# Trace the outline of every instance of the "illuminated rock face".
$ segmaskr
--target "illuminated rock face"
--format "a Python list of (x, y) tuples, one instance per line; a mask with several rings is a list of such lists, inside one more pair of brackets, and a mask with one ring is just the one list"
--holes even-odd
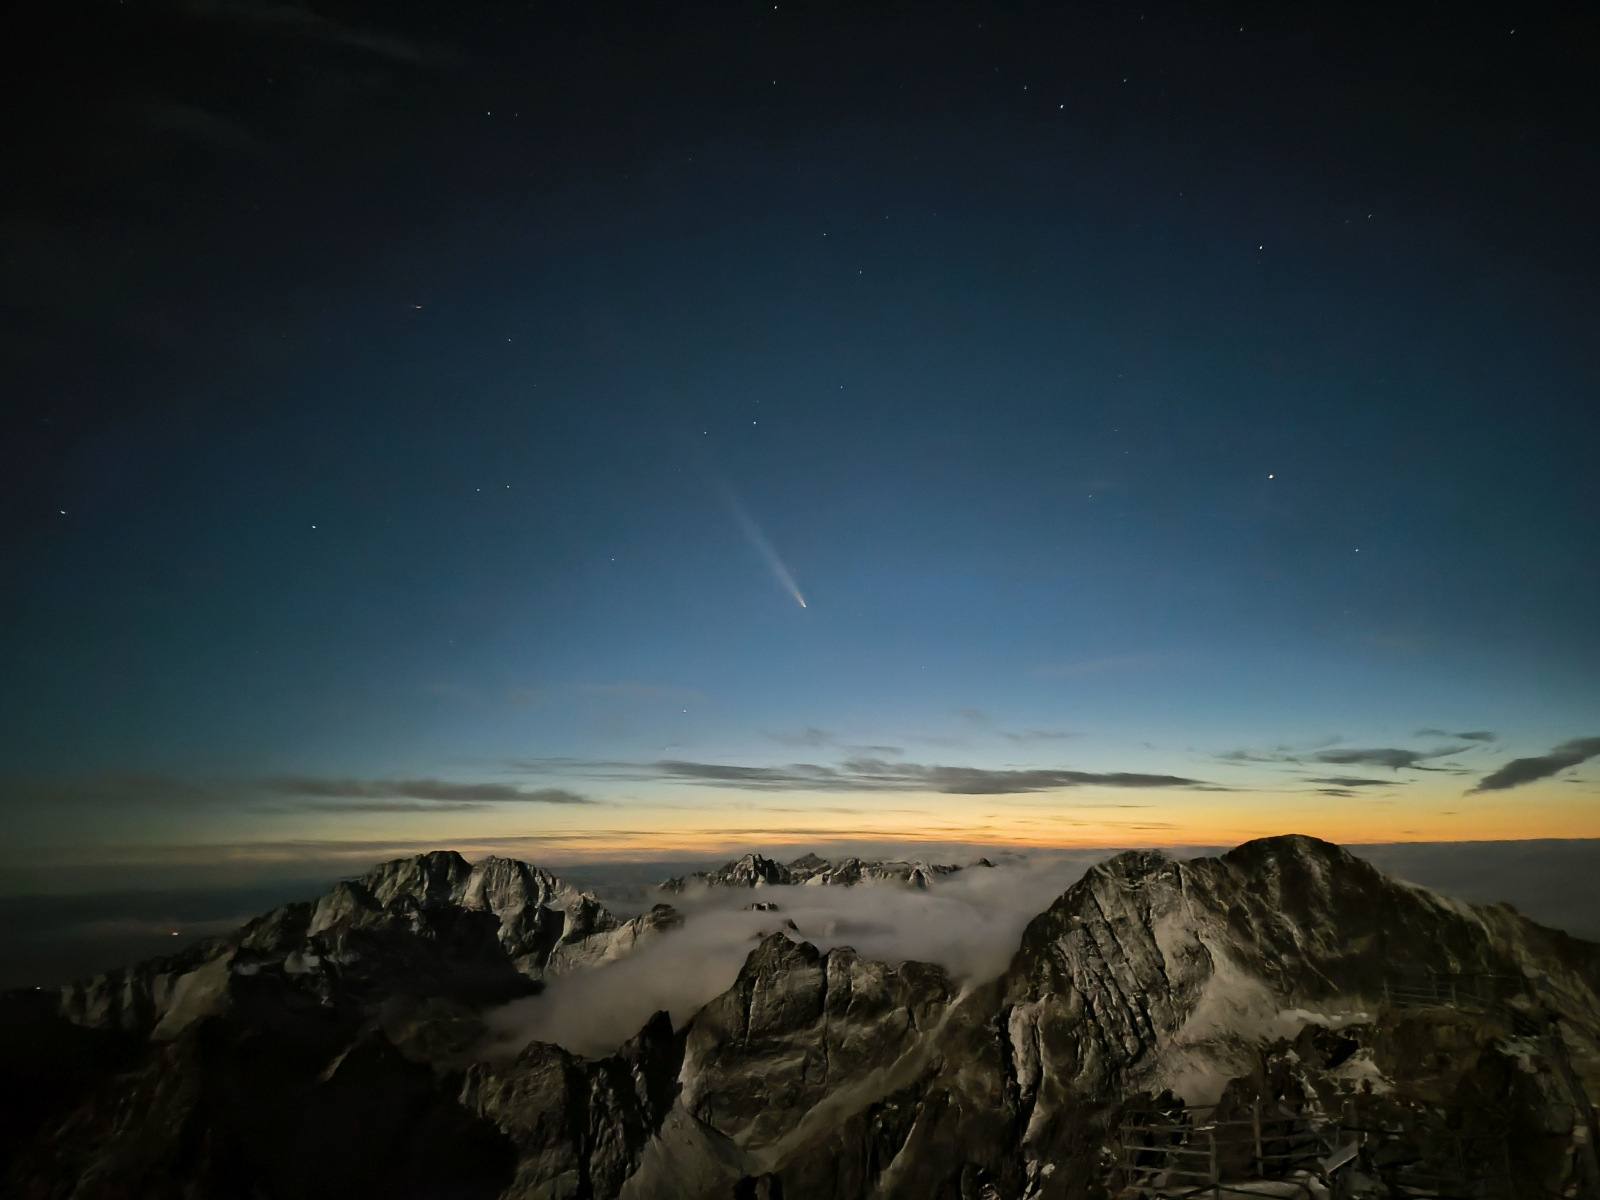
[[(59, 1068), (38, 1109), (8, 1134), (7, 1195), (383, 1196), (695, 1198), (1072, 1197), (1106, 1194), (1109, 1151), (1127, 1112), (1289, 1113), (1304, 1125), (1380, 1130), (1331, 1167), (1346, 1195), (1380, 1196), (1471, 1145), (1494, 1145), (1517, 1194), (1582, 1194), (1596, 1179), (1588, 1097), (1600, 1094), (1600, 948), (1534, 925), (1504, 906), (1471, 907), (1391, 879), (1337, 847), (1307, 838), (1275, 838), (1188, 863), (1140, 851), (1097, 865), (1029, 924), (1007, 972), (980, 986), (960, 988), (935, 965), (880, 963), (773, 934), (756, 945), (732, 986), (677, 1028), (660, 1013), (614, 1055), (592, 1060), (540, 1042), (500, 1059), (481, 1054), (483, 1004), (538, 987), (538, 977), (608, 963), (679, 923), (667, 905), (624, 923), (547, 873), (522, 863), (434, 854), (387, 864), (311, 903), (279, 909), (219, 942), (66, 989), (58, 1007), (11, 996), (11, 1017)], [(851, 867), (807, 859), (785, 866), (752, 855), (723, 869), (734, 887)]]
[(664, 904), (630, 921), (619, 921), (592, 894), (579, 892), (546, 871), (518, 861), (492, 857), (471, 865), (453, 850), (386, 862), (358, 879), (342, 882), (314, 902), (287, 905), (249, 923), (233, 936), (206, 941), (173, 958), (157, 959), (64, 987), (61, 1010), (72, 1021), (90, 1027), (112, 1026), (169, 1039), (189, 1023), (226, 1007), (231, 995), (230, 979), (288, 976), (323, 1002), (378, 1002), (391, 995), (442, 996), (473, 1004), (533, 992), (542, 976), (611, 961), (680, 921), (674, 910)]
[[(852, 857), (834, 862), (810, 853), (786, 864), (752, 853), (730, 862), (717, 870), (672, 878), (660, 884), (661, 891), (678, 894), (695, 887), (755, 887), (799, 884), (849, 886), (866, 881), (902, 882), (923, 890), (932, 880), (961, 872), (962, 866), (903, 861), (863, 860)], [(971, 865), (985, 868), (994, 866), (986, 858)]]

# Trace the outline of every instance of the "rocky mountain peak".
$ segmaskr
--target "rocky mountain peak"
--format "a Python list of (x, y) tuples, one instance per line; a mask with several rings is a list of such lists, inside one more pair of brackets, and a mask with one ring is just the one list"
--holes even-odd
[(779, 884), (791, 882), (789, 872), (776, 861), (756, 853), (749, 853), (723, 868), (722, 873), (730, 886), (759, 886), (763, 884)]
[(472, 864), (455, 851), (437, 851), (384, 862), (358, 878), (342, 881), (314, 901), (290, 904), (247, 923), (236, 934), (197, 945), (175, 958), (154, 960), (66, 986), (61, 1010), (80, 1025), (117, 1027), (165, 1038), (232, 1003), (242, 980), (274, 980), (315, 997), (317, 1003), (380, 1007), (396, 997), (435, 997), (478, 1003), (489, 997), (508, 998), (535, 990), (543, 976), (607, 962), (630, 952), (639, 942), (678, 927), (682, 919), (666, 904), (624, 923), (589, 892), (580, 892), (536, 865), (493, 856)]
[(458, 902), (469, 908), (487, 909), (498, 914), (535, 904), (551, 906), (571, 905), (589, 894), (579, 892), (547, 871), (522, 861), (492, 856), (475, 864), (460, 889)]
[(457, 851), (434, 851), (382, 863), (353, 882), (379, 908), (456, 906), (501, 914), (534, 905), (564, 906), (577, 902), (583, 895), (544, 869), (513, 859), (491, 856), (470, 865)]
[(469, 863), (455, 850), (428, 852), (383, 863), (364, 874), (357, 881), (380, 907), (387, 908), (407, 900), (420, 907), (430, 907), (458, 901), (461, 887), (473, 870)]

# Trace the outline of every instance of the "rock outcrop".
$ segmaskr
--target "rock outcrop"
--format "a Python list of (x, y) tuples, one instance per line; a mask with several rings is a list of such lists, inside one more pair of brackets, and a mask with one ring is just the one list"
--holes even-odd
[[(477, 1007), (496, 981), (604, 961), (609, 949), (672, 927), (671, 909), (619, 923), (525, 864), (469, 867), (447, 856), (390, 864), (316, 903), (274, 912), (223, 944), (67, 993), (61, 1013), (14, 1009), (64, 1066), (47, 1110), (8, 1130), (7, 1196), (431, 1196), (672, 1200), (1107, 1197), (1136, 1180), (1148, 1195), (1187, 1194), (1199, 1159), (1214, 1176), (1287, 1198), (1449, 1196), (1468, 1172), (1474, 1196), (1595, 1195), (1592, 1097), (1600, 1095), (1600, 948), (1535, 925), (1504, 906), (1468, 906), (1389, 878), (1336, 846), (1306, 838), (1273, 838), (1186, 863), (1139, 851), (1098, 864), (1029, 924), (1007, 971), (987, 982), (959, 987), (936, 965), (866, 961), (845, 947), (824, 952), (781, 931), (762, 938), (732, 985), (677, 1028), (661, 1013), (615, 1054), (592, 1060), (537, 1042), (507, 1060), (472, 1061)], [(769, 882), (796, 868), (749, 855), (729, 874)], [(1227, 1128), (1254, 1128), (1254, 1140), (1216, 1141)], [(1297, 1144), (1299, 1158), (1261, 1148)]]
[(640, 1156), (661, 1126), (678, 1093), (677, 1079), (683, 1059), (683, 1038), (673, 1032), (667, 1013), (659, 1012), (614, 1056), (596, 1060), (579, 1058), (558, 1047), (534, 1042), (508, 1064), (474, 1064), (464, 1075), (457, 1098), (464, 1109), (495, 1125), (516, 1150), (516, 1174), (502, 1194), (504, 1200), (534, 1200), (546, 1197), (615, 1196), (638, 1167)]

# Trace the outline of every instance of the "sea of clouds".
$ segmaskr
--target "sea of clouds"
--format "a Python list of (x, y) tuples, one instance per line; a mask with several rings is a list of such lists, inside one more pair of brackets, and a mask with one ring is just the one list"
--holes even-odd
[[(760, 937), (794, 923), (798, 936), (824, 950), (848, 945), (865, 957), (895, 963), (911, 960), (939, 963), (961, 984), (978, 984), (1002, 973), (1017, 949), (1024, 927), (1110, 850), (1031, 852), (1003, 859), (993, 868), (970, 868), (920, 890), (899, 883), (745, 888), (697, 888), (678, 896), (632, 887), (604, 896), (617, 912), (625, 895), (641, 908), (654, 901), (670, 901), (685, 917), (685, 925), (614, 964), (550, 980), (544, 992), (492, 1011), (485, 1017), (491, 1033), (479, 1050), (486, 1058), (513, 1054), (533, 1040), (549, 1042), (588, 1056), (611, 1054), (658, 1010), (667, 1010), (676, 1027), (731, 984)], [(1541, 842), (1352, 846), (1352, 851), (1401, 878), (1479, 903), (1511, 900), (1529, 917), (1580, 936), (1599, 940), (1600, 842)], [(776, 902), (777, 912), (747, 911), (753, 901)], [(1208, 851), (1187, 847), (1173, 852), (1180, 859)]]
[[(846, 945), (868, 958), (895, 963), (911, 960), (939, 963), (964, 985), (999, 976), (1015, 953), (1027, 922), (1052, 904), (1091, 864), (1107, 857), (1104, 850), (1030, 855), (989, 868), (974, 867), (934, 882), (924, 891), (896, 882), (869, 882), (851, 886), (776, 886), (753, 889), (698, 887), (681, 895), (661, 895), (685, 916), (684, 926), (649, 942), (627, 958), (599, 968), (551, 979), (543, 993), (514, 1002), (487, 1014), (491, 1034), (482, 1051), (492, 1057), (515, 1053), (531, 1041), (552, 1042), (578, 1054), (601, 1055), (615, 1051), (657, 1011), (667, 1010), (677, 1026), (734, 982), (742, 964), (764, 934), (781, 931), (792, 920), (800, 937), (824, 951)], [(777, 903), (778, 912), (748, 911), (754, 901)]]

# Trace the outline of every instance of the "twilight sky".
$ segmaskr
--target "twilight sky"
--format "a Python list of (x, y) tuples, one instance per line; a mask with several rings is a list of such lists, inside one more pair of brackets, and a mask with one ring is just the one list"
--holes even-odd
[(1600, 836), (1600, 157), (1600, 22), (1584, 4), (1426, 8), (1172, 4), (640, 5), (78, 2), (26, 12), (4, 49), (0, 259), (0, 891), (164, 872), (369, 859), (414, 846), (507, 847), (536, 860), (913, 840), (1047, 845), (1218, 844), (1292, 830), (1355, 842)]

